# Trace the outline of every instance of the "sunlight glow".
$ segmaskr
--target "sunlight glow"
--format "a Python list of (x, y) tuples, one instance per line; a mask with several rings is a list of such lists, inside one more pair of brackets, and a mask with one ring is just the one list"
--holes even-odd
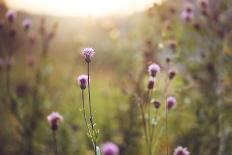
[(6, 3), (9, 7), (17, 10), (24, 11), (37, 14), (43, 14), (59, 16), (79, 16), (84, 17), (91, 16), (96, 17), (110, 15), (121, 15), (128, 14), (145, 9), (145, 8), (150, 6), (155, 2), (159, 2), (162, 0), (5, 0)]

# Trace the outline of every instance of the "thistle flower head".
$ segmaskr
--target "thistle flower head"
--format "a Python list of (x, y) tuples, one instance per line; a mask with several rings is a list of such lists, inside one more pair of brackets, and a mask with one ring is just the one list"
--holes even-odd
[(192, 21), (193, 17), (194, 19), (194, 14), (195, 13), (184, 10), (183, 12), (182, 10), (181, 16), (182, 20), (186, 21), (184, 22), (188, 22)]
[(168, 109), (171, 109), (175, 107), (176, 105), (176, 98), (172, 96), (168, 96), (170, 97), (167, 97), (167, 103), (166, 104), (168, 105), (166, 105)]
[(169, 69), (168, 72), (169, 79), (172, 80), (176, 75), (176, 71), (173, 69)]
[(198, 0), (197, 2), (198, 4), (201, 8), (203, 10), (207, 9), (208, 5), (209, 5), (209, 1), (207, 0)]
[(16, 17), (16, 12), (12, 10), (8, 10), (6, 13), (6, 15), (5, 15), (7, 20), (8, 20), (9, 23), (13, 23)]
[(174, 151), (174, 155), (190, 155), (190, 153), (187, 148), (181, 147), (183, 146), (178, 146)]
[(117, 145), (111, 142), (107, 142), (103, 144), (101, 148), (102, 154), (105, 155), (118, 155), (119, 153), (119, 149)]
[(159, 101), (153, 100), (152, 101), (152, 102), (155, 108), (158, 109), (160, 108), (161, 103)]
[(81, 89), (84, 90), (86, 87), (88, 83), (88, 76), (86, 75), (79, 75), (77, 78), (77, 82)]
[(154, 88), (155, 80), (154, 78), (150, 76), (148, 80), (148, 85), (147, 86), (148, 90), (152, 90)]
[(52, 112), (51, 114), (47, 116), (48, 123), (50, 124), (52, 130), (54, 130), (54, 131), (58, 129), (59, 123), (63, 121), (63, 116), (61, 115), (57, 112)]
[(158, 64), (154, 63), (150, 65), (149, 64), (148, 71), (150, 76), (155, 77), (158, 72), (160, 72), (160, 66)]
[(84, 58), (87, 63), (90, 63), (92, 58), (93, 57), (95, 53), (93, 48), (91, 48), (87, 47), (89, 48), (84, 48), (81, 53), (81, 54)]
[(30, 28), (32, 24), (32, 21), (29, 19), (24, 19), (23, 23), (22, 24), (25, 31), (28, 31)]

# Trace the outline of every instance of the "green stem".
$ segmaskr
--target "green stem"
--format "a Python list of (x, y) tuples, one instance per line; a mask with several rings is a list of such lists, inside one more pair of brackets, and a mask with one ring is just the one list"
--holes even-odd
[(87, 63), (87, 67), (88, 77), (88, 95), (89, 105), (90, 119), (91, 126), (92, 130), (94, 133), (94, 137), (92, 137), (93, 139), (94, 149), (95, 155), (96, 155), (96, 132), (94, 128), (94, 125), (93, 121), (94, 123), (92, 111), (91, 98), (90, 82), (90, 77), (89, 79), (90, 75), (90, 63)]
[(54, 149), (54, 155), (58, 155), (57, 141), (56, 138), (56, 131), (52, 131), (53, 139), (53, 143), (54, 147), (53, 145)]

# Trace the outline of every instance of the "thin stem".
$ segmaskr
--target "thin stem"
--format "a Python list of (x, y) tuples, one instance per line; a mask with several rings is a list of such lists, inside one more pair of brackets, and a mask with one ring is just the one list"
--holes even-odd
[(58, 155), (57, 141), (56, 138), (56, 131), (52, 131), (53, 139), (53, 143), (54, 147), (53, 145), (54, 149), (54, 154), (57, 155)]
[(168, 130), (168, 108), (166, 104), (165, 112), (166, 118), (165, 122), (166, 126), (165, 124), (166, 128), (166, 140), (167, 146), (166, 144), (167, 148), (166, 146), (167, 155), (169, 154), (169, 143)]
[(94, 148), (95, 155), (96, 155), (96, 134), (94, 127), (93, 119), (92, 108), (91, 101), (91, 97), (90, 82), (90, 77), (89, 79), (90, 75), (90, 63), (87, 63), (87, 67), (88, 77), (88, 93), (89, 105), (90, 119), (91, 126), (93, 133), (94, 131), (94, 135), (95, 137), (93, 138)]
[(140, 104), (140, 108), (142, 116), (143, 127), (144, 131), (146, 144), (149, 150), (149, 143), (147, 131), (146, 122), (145, 118), (144, 114), (145, 116), (143, 106), (144, 105)]

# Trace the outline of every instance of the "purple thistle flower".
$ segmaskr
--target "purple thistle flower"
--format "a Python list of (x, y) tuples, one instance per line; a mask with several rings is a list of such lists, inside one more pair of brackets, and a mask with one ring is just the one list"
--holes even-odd
[(170, 97), (167, 97), (167, 103), (166, 104), (168, 105), (166, 105), (168, 109), (174, 108), (176, 105), (176, 98), (172, 96), (168, 96)]
[(174, 151), (174, 155), (190, 155), (190, 153), (187, 148), (181, 147), (183, 146), (178, 146)]
[(207, 9), (208, 5), (209, 5), (209, 1), (207, 0), (198, 0), (197, 2), (198, 4), (201, 8), (203, 10)]
[(154, 88), (155, 80), (153, 77), (149, 77), (148, 81), (148, 85), (147, 86), (149, 90), (152, 90)]
[(61, 115), (57, 112), (52, 112), (51, 114), (47, 116), (48, 123), (50, 124), (52, 130), (55, 130), (53, 131), (57, 130), (59, 123), (63, 121), (63, 116)]
[(85, 59), (86, 62), (89, 63), (91, 62), (91, 58), (93, 57), (95, 53), (93, 48), (89, 48), (88, 46), (88, 48), (84, 48), (81, 53), (81, 54)]
[(28, 31), (30, 28), (32, 24), (32, 21), (29, 19), (24, 19), (23, 23), (22, 24), (25, 31)]
[(5, 13), (7, 14), (5, 15), (7, 20), (11, 23), (13, 23), (17, 15), (15, 11), (13, 10), (9, 10)]
[(119, 149), (117, 145), (111, 142), (107, 142), (103, 144), (101, 148), (102, 154), (105, 155), (118, 155), (119, 153)]
[(174, 78), (176, 75), (176, 71), (173, 69), (169, 69), (168, 74), (170, 80)]
[(158, 64), (154, 63), (150, 65), (149, 64), (148, 71), (150, 76), (155, 77), (158, 72), (160, 72), (160, 66)]
[(153, 103), (156, 109), (159, 109), (161, 104), (159, 101), (154, 101)]
[(88, 76), (86, 75), (79, 75), (77, 78), (77, 82), (81, 89), (84, 90), (86, 87), (88, 83)]
[(192, 20), (194, 17), (194, 13), (191, 11), (184, 10), (183, 12), (182, 10), (181, 16), (182, 20), (185, 20), (183, 21), (188, 22), (192, 21)]

